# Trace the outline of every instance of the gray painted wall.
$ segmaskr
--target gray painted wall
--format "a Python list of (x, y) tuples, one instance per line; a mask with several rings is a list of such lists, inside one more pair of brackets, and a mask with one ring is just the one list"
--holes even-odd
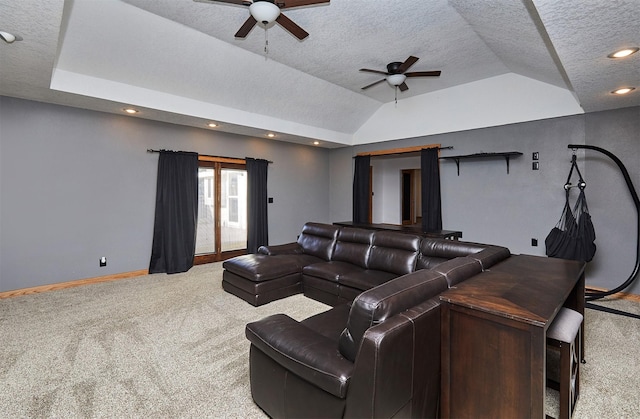
[[(274, 161), (269, 167), (268, 192), (275, 202), (268, 207), (270, 243), (276, 244), (294, 241), (306, 221), (329, 222), (330, 159), (328, 150), (264, 139), (251, 138), (207, 130), (156, 122), (133, 117), (114, 115), (5, 97), (0, 97), (0, 292), (16, 289), (144, 269), (148, 267), (152, 240), (158, 153), (146, 153), (146, 148), (194, 151), (203, 154), (234, 157), (258, 157)], [(100, 268), (97, 262), (100, 256), (107, 256), (108, 266)]]
[[(462, 230), (464, 240), (499, 244), (509, 247), (512, 253), (545, 255), (544, 239), (560, 217), (564, 202), (564, 184), (569, 172), (572, 151), (567, 148), (568, 144), (588, 144), (602, 147), (617, 155), (629, 170), (636, 189), (640, 191), (640, 107), (509, 125), (332, 150), (331, 220), (351, 219), (351, 189), (344, 186), (353, 179), (353, 155), (361, 152), (439, 143), (443, 146), (453, 146), (454, 150), (443, 150), (441, 156), (483, 152), (520, 151), (524, 155), (511, 161), (508, 175), (504, 159), (461, 161), (459, 177), (454, 162), (441, 161), (441, 174), (443, 229)], [(586, 195), (596, 231), (598, 252), (587, 268), (587, 284), (610, 289), (624, 282), (632, 272), (636, 253), (636, 225), (635, 207), (617, 166), (599, 152), (578, 150), (578, 163), (587, 183)], [(382, 206), (397, 206), (397, 191), (380, 192), (374, 182), (374, 211)], [(379, 167), (392, 166), (392, 172), (384, 175), (374, 172), (374, 180), (397, 184), (398, 172), (404, 168), (415, 168), (410, 158), (404, 166), (385, 163)], [(540, 171), (531, 170), (532, 152), (540, 153)], [(625, 292), (640, 294), (640, 280)], [(531, 246), (531, 238), (538, 238), (538, 247)], [(575, 189), (571, 197), (578, 196)]]
[[(269, 195), (275, 199), (269, 206), (270, 243), (275, 244), (293, 241), (306, 221), (329, 222), (351, 220), (353, 156), (359, 152), (437, 143), (455, 148), (442, 151), (442, 155), (469, 154), (478, 152), (521, 151), (525, 155), (512, 160), (508, 176), (504, 160), (476, 160), (460, 162), (460, 177), (453, 162), (441, 162), (444, 229), (462, 230), (464, 240), (506, 245), (513, 253), (544, 254), (544, 238), (559, 219), (564, 199), (564, 186), (572, 154), (566, 144), (590, 144), (605, 148), (622, 158), (638, 191), (640, 184), (640, 107), (374, 144), (328, 150), (144, 120), (16, 99), (0, 96), (0, 292), (9, 290), (144, 269), (148, 266), (152, 236), (157, 154), (145, 153), (147, 148), (181, 149), (212, 155), (265, 158), (274, 162), (269, 168)], [(632, 201), (617, 167), (606, 157), (595, 152), (578, 151), (579, 163), (588, 184), (586, 193), (597, 236), (598, 253), (588, 267), (588, 284), (611, 289), (626, 280), (634, 266), (636, 221)], [(531, 171), (531, 152), (540, 152), (540, 171)], [(98, 268), (98, 257), (107, 255), (108, 267)], [(640, 284), (626, 291), (640, 295)], [(531, 238), (538, 238), (539, 247), (531, 247)], [(402, 170), (396, 164), (392, 171)]]

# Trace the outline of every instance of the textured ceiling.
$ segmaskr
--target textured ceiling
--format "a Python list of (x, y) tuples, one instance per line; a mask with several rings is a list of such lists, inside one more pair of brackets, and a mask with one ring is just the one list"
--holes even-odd
[[(445, 107), (452, 122), (440, 131), (461, 129), (454, 123), (476, 113), (480, 104), (463, 92), (482, 92), (485, 85), (501, 91), (498, 108), (511, 109), (534, 97), (507, 84), (515, 78), (536, 90), (565, 91), (575, 104), (555, 110), (555, 95), (536, 95), (537, 107), (552, 109), (551, 116), (640, 105), (640, 91), (618, 98), (608, 92), (625, 85), (640, 86), (640, 53), (625, 60), (611, 60), (605, 56), (620, 47), (640, 45), (640, 10), (637, 0), (447, 0), (333, 0), (325, 4), (283, 10), (287, 16), (311, 34), (301, 42), (277, 24), (266, 31), (257, 25), (244, 40), (233, 36), (250, 14), (247, 7), (224, 3), (204, 3), (191, 0), (20, 0), (0, 0), (0, 29), (20, 34), (25, 40), (11, 45), (0, 43), (0, 94), (115, 113), (128, 104), (141, 108), (140, 117), (200, 127), (210, 119), (221, 123), (219, 130), (260, 137), (268, 130), (274, 130), (280, 140), (305, 143), (318, 138), (326, 148), (353, 144), (358, 132), (374, 131), (375, 121), (385, 121), (395, 132), (369, 136), (375, 141), (432, 133), (424, 125), (424, 110)], [(410, 71), (442, 70), (440, 78), (407, 78), (408, 91), (397, 93), (385, 82), (364, 91), (360, 88), (382, 78), (376, 74), (360, 72), (360, 68), (384, 70), (387, 63), (404, 60), (411, 55), (421, 58)], [(528, 116), (524, 110), (513, 121), (540, 118), (540, 114)], [(265, 37), (269, 46), (265, 55)]]

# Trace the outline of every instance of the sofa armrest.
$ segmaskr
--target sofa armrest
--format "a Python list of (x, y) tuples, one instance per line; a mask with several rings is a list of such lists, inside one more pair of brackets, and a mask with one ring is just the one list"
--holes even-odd
[(353, 363), (344, 358), (338, 351), (337, 343), (307, 327), (286, 315), (282, 314), (276, 314), (246, 325), (245, 334), (249, 341), (266, 355), (285, 368), (303, 379), (340, 398), (345, 398), (349, 382), (353, 372)]
[(440, 306), (437, 296), (390, 318), (366, 331), (356, 359), (353, 377), (350, 384), (344, 418), (437, 417), (440, 382)]
[(278, 245), (270, 245), (272, 246), (265, 245), (258, 247), (258, 253), (261, 254), (269, 255), (290, 254), (302, 254), (303, 250), (301, 246), (296, 242)]

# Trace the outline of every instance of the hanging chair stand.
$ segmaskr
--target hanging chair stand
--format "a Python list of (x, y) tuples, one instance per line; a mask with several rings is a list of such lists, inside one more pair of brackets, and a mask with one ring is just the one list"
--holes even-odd
[[(634, 203), (636, 210), (637, 221), (636, 225), (637, 229), (636, 240), (636, 257), (635, 266), (631, 274), (622, 284), (615, 288), (607, 291), (601, 291), (587, 290), (585, 293), (585, 299), (588, 301), (596, 300), (619, 292), (630, 286), (637, 278), (640, 271), (640, 201), (629, 174), (626, 168), (619, 158), (610, 152), (602, 148), (596, 146), (586, 145), (569, 144), (568, 148), (573, 150), (578, 149), (585, 149), (597, 151), (604, 154), (613, 160), (621, 171)], [(586, 307), (590, 308), (636, 318), (640, 318), (638, 314), (629, 313), (588, 303)]]

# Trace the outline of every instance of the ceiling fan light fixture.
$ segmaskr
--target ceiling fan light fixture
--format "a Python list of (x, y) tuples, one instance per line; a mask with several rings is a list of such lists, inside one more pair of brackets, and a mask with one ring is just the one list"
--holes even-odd
[(398, 86), (405, 82), (406, 78), (407, 77), (403, 74), (393, 74), (386, 77), (387, 82), (393, 86)]
[(612, 53), (607, 56), (609, 58), (615, 58), (613, 59), (620, 58), (624, 58), (629, 56), (637, 52), (640, 48), (636, 47), (632, 47), (634, 48), (625, 48)]
[(0, 31), (0, 38), (6, 42), (6, 43), (10, 44), (16, 41), (22, 41), (23, 39), (20, 35), (16, 35), (5, 31)]
[(277, 19), (280, 14), (280, 8), (276, 5), (268, 1), (254, 1), (249, 7), (250, 12), (254, 19), (263, 24), (267, 25), (273, 22)]

